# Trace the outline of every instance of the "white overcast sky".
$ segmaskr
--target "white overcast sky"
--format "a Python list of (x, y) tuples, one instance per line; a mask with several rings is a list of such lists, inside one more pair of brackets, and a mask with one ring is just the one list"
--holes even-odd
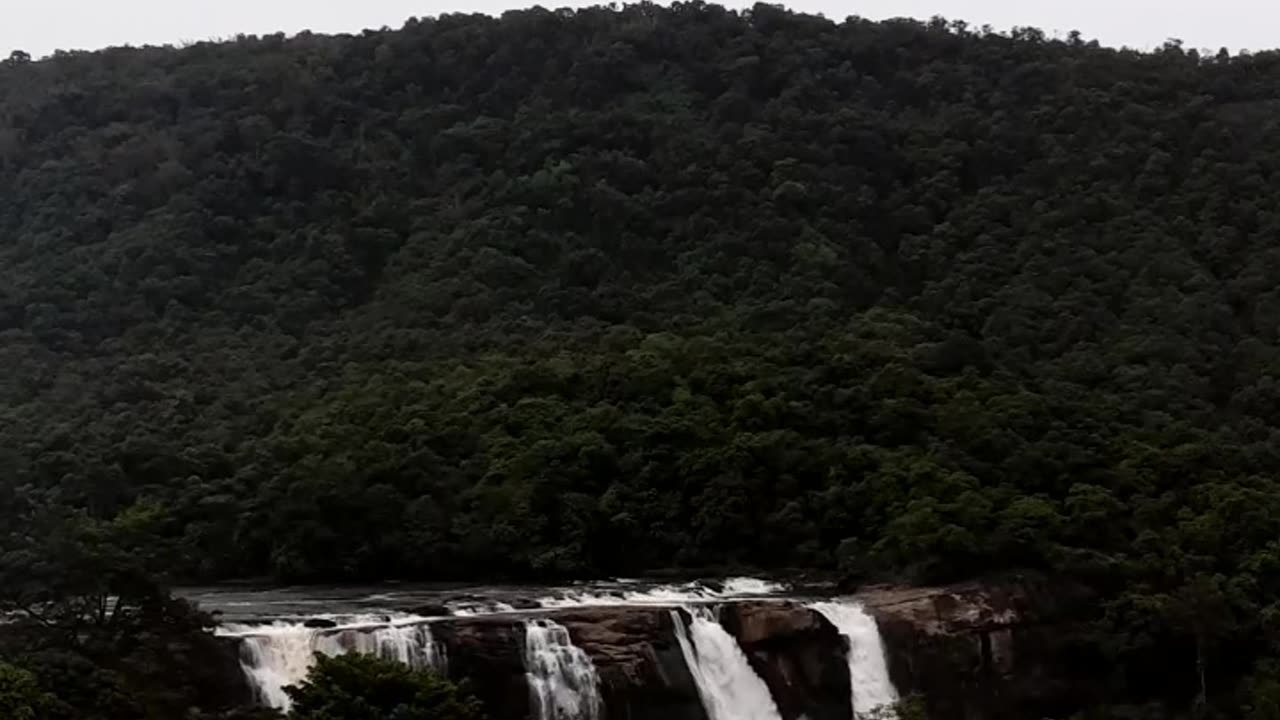
[[(260, 34), (278, 31), (355, 32), (367, 27), (398, 26), (408, 17), (463, 11), (493, 13), (539, 3), (517, 0), (0, 0), (0, 54), (19, 48), (39, 57), (58, 49), (94, 49), (115, 45), (165, 44), (232, 36), (237, 33)], [(1109, 45), (1151, 48), (1174, 36), (1193, 48), (1266, 49), (1280, 47), (1280, 0), (791, 0), (786, 6), (840, 20), (851, 14), (870, 18), (943, 16), (1006, 30), (1016, 25), (1038, 26), (1050, 34), (1078, 29), (1087, 37)], [(590, 1), (566, 0), (540, 3), (548, 7), (593, 5)], [(729, 0), (721, 3), (731, 7), (748, 7), (751, 2)]]

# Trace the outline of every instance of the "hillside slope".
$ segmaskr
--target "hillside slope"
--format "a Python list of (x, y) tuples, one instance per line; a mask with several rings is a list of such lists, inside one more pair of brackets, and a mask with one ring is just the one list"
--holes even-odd
[(0, 454), (6, 522), (48, 508), (79, 508), (100, 519), (132, 512), (172, 543), (171, 571), (192, 580), (268, 574), (287, 579), (436, 578), (624, 574), (677, 566), (818, 567), (866, 578), (899, 572), (936, 580), (1010, 567), (1045, 567), (1156, 595), (1207, 586), (1250, 638), (1280, 586), (1278, 452), (1280, 338), (1280, 76), (1276, 54), (1205, 59), (1171, 45), (1153, 55), (1122, 52), (1024, 30), (1007, 37), (942, 23), (831, 21), (763, 6), (742, 14), (695, 2), (673, 5), (434, 18), (356, 37), (263, 37), (177, 49), (112, 50), (0, 65)]

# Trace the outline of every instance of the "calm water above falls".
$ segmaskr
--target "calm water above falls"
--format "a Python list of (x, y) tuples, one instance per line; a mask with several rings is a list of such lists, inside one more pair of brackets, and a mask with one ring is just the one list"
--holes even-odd
[(667, 584), (633, 580), (604, 581), (565, 586), (395, 585), (373, 586), (254, 588), (231, 587), (189, 588), (178, 591), (180, 595), (199, 604), (203, 609), (219, 613), (224, 622), (247, 623), (290, 618), (327, 618), (342, 622), (346, 618), (376, 615), (412, 615), (427, 606), (458, 616), (511, 611), (515, 609), (631, 605), (667, 605), (780, 596), (789, 589), (784, 584), (752, 578), (730, 578), (726, 579)]

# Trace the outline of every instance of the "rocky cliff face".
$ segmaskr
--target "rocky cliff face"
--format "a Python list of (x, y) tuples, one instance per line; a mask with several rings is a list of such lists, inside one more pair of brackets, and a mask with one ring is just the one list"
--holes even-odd
[(729, 605), (722, 609), (720, 617), (722, 623), (741, 645), (756, 672), (765, 680), (784, 720), (851, 720), (850, 683), (844, 642), (833, 626), (819, 614), (806, 608), (777, 602), (748, 602)]
[[(698, 692), (675, 639), (669, 607), (608, 607), (556, 611), (550, 617), (567, 628), (575, 644), (591, 657), (601, 679), (601, 691), (607, 717), (630, 720), (707, 720)], [(767, 683), (785, 720), (851, 720), (849, 684), (842, 641), (832, 626), (818, 614), (789, 602), (727, 603), (721, 610), (720, 621), (737, 637), (754, 669)], [(508, 617), (464, 618), (439, 625), (434, 634), (447, 648), (451, 676), (470, 678), (495, 720), (526, 718), (529, 708), (521, 654), (521, 621)]]
[(462, 621), (433, 624), (435, 639), (444, 645), (447, 653), (449, 674), (456, 679), (466, 679), (477, 696), (484, 700), (489, 717), (493, 720), (521, 719), (529, 717), (530, 704), (522, 651), (523, 625), (506, 616), (469, 618)]
[[(611, 607), (564, 610), (551, 614), (555, 621), (566, 627), (574, 643), (590, 656), (600, 677), (602, 697), (607, 717), (632, 720), (705, 720), (696, 688), (676, 644), (668, 610), (653, 608)], [(491, 720), (518, 720), (528, 717), (530, 708), (523, 658), (523, 620), (512, 616), (463, 618), (434, 626), (436, 639), (445, 645), (449, 659), (449, 674), (456, 678), (467, 678), (485, 703)]]
[[(1086, 667), (1061, 645), (1063, 605), (1082, 600), (1037, 580), (1007, 579), (931, 588), (870, 588), (856, 594), (881, 627), (893, 681), (903, 695), (920, 695), (932, 720), (997, 720), (1063, 716), (1090, 702), (1090, 688), (1097, 686), (1096, 667)], [(591, 656), (601, 676), (607, 718), (643, 720), (705, 720), (697, 691), (675, 643), (668, 609), (625, 607), (558, 611), (552, 617), (569, 629), (575, 643)], [(850, 691), (844, 640), (824, 617), (800, 604), (786, 601), (755, 601), (727, 604), (720, 609), (721, 624), (736, 637), (757, 673), (765, 680), (785, 720), (851, 720)], [(450, 641), (450, 658), (471, 658), (451, 666), (459, 675), (490, 676), (488, 684), (509, 694), (523, 692), (523, 669), (519, 662), (519, 628), (511, 626), (495, 635), (493, 620), (459, 620), (456, 638)], [(501, 700), (491, 709), (494, 720), (521, 719), (528, 703), (522, 697), (515, 701)]]
[(931, 719), (996, 720), (1064, 716), (1092, 702), (1091, 689), (1098, 686), (1097, 667), (1086, 658), (1078, 658), (1062, 643), (1069, 607), (1089, 600), (1076, 592), (1038, 580), (1022, 578), (982, 583), (975, 582), (935, 588), (871, 588), (857, 594), (876, 619), (886, 646), (891, 675), (900, 693), (918, 695), (925, 701)]
[[(855, 594), (877, 621), (886, 649), (891, 677), (901, 693), (923, 697), (932, 720), (990, 720), (1063, 716), (1089, 702), (1090, 668), (1081, 669), (1058, 643), (1063, 595), (1059, 590), (1026, 579), (931, 588), (874, 587)], [(589, 655), (598, 673), (606, 717), (610, 720), (707, 720), (698, 692), (675, 637), (670, 607), (620, 606), (561, 609), (538, 614), (565, 626), (574, 644)], [(825, 617), (799, 603), (783, 599), (724, 603), (719, 610), (719, 621), (738, 641), (754, 670), (767, 684), (784, 720), (852, 720), (850, 681), (844, 639)], [(523, 651), (526, 619), (516, 614), (445, 618), (431, 624), (433, 636), (446, 648), (450, 676), (467, 680), (486, 704), (490, 720), (525, 720), (532, 713)]]
[(601, 677), (603, 699), (608, 717), (638, 720), (701, 720), (705, 718), (696, 687), (676, 642), (669, 611), (660, 609), (632, 608), (618, 609), (597, 608), (567, 612), (557, 617), (557, 621), (566, 626), (577, 645), (590, 655)]

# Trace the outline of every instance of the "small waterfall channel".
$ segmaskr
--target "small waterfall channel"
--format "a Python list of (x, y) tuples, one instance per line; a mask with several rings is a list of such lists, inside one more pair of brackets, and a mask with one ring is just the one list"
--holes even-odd
[(755, 672), (735, 639), (724, 629), (710, 609), (696, 606), (685, 608), (692, 617), (687, 630), (679, 611), (670, 611), (675, 634), (688, 668), (693, 678), (709, 720), (780, 720), (780, 713), (765, 682)]
[(566, 628), (548, 619), (534, 619), (526, 622), (524, 657), (531, 702), (538, 720), (598, 720), (601, 716), (601, 701), (598, 675), (588, 655), (573, 644)]
[(240, 638), (243, 672), (263, 704), (285, 710), (289, 709), (290, 701), (284, 689), (303, 681), (312, 667), (316, 653), (332, 656), (353, 652), (396, 660), (411, 667), (444, 672), (448, 661), (443, 646), (433, 640), (429, 624), (419, 619), (404, 620), (387, 624), (383, 618), (345, 618), (342, 625), (332, 628), (310, 628), (301, 623), (276, 623), (269, 625), (228, 625), (223, 628), (223, 635)]
[(874, 619), (860, 605), (850, 602), (817, 602), (808, 606), (825, 617), (843, 637), (847, 645), (846, 651), (850, 677), (853, 715), (855, 719), (874, 716), (877, 712), (883, 713), (898, 702), (898, 694), (890, 679), (879, 629)]

